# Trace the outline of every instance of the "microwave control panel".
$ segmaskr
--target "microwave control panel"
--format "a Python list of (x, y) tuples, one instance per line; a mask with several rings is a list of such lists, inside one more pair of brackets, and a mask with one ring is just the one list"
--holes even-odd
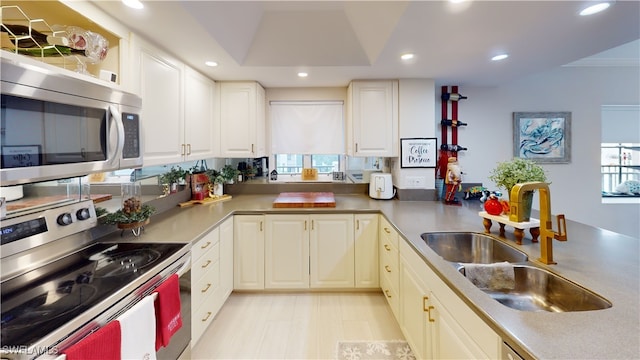
[(139, 116), (138, 114), (126, 113), (122, 112), (122, 121), (124, 126), (124, 130), (125, 138), (123, 152), (123, 158), (136, 158), (140, 157), (140, 127)]

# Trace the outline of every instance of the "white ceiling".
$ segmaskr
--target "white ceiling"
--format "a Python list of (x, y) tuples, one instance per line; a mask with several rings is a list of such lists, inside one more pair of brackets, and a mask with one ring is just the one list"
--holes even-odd
[[(587, 65), (584, 58), (624, 44), (629, 45), (597, 55), (597, 64), (610, 63), (619, 66), (638, 66), (640, 55), (638, 44), (640, 37), (640, 1), (616, 1), (607, 11), (587, 17), (577, 16), (588, 1), (468, 1), (458, 4), (442, 1), (144, 1), (144, 10), (129, 9), (117, 1), (94, 1), (97, 6), (112, 14), (136, 32), (175, 54), (191, 66), (217, 80), (257, 80), (266, 87), (294, 87), (345, 86), (353, 79), (408, 78), (431, 78), (441, 85), (495, 86), (520, 77), (570, 63), (574, 65)], [(511, 57), (501, 62), (491, 62), (489, 57), (507, 51)], [(400, 60), (400, 54), (411, 51), (417, 56), (407, 64)], [(218, 61), (219, 67), (210, 68), (203, 65), (206, 60)], [(297, 78), (298, 71), (308, 72), (308, 78)]]

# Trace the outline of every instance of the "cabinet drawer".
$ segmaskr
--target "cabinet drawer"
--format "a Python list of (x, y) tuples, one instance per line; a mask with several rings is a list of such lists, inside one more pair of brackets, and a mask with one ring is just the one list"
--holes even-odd
[(399, 247), (398, 240), (399, 237), (396, 231), (385, 218), (381, 216), (380, 221), (380, 225), (379, 229), (380, 239), (381, 244), (386, 242), (392, 244), (396, 249)]
[(208, 271), (211, 267), (213, 265), (219, 261), (219, 242), (214, 244), (210, 245), (210, 250), (208, 251), (198, 259), (192, 263), (192, 281), (197, 282), (202, 277), (204, 273)]
[(191, 327), (191, 331), (192, 347), (194, 346), (211, 323), (216, 315), (219, 308), (214, 300), (214, 296), (209, 296), (204, 299), (202, 306), (196, 306), (192, 312)]
[(389, 304), (396, 319), (400, 319), (400, 311), (398, 291), (391, 286), (390, 285), (390, 280), (388, 276), (382, 275), (380, 279), (380, 283), (383, 293)]
[(219, 290), (220, 283), (219, 262), (216, 261), (208, 266), (209, 268), (201, 278), (194, 283), (191, 289), (192, 296), (191, 301), (193, 306), (196, 308), (201, 305), (202, 301), (211, 294), (212, 294)]
[(399, 264), (399, 260), (397, 251), (393, 251), (387, 252), (386, 251), (380, 255), (380, 272), (381, 276), (387, 277), (390, 286), (396, 291), (398, 291), (399, 285), (399, 277), (400, 273)]
[(193, 245), (191, 250), (193, 262), (195, 262), (214, 246), (214, 245), (219, 243), (219, 227), (210, 232), (201, 239), (199, 240)]

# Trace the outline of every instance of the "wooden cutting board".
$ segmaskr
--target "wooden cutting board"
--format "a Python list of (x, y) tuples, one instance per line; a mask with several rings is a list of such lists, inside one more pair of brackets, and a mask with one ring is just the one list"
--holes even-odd
[[(7, 211), (13, 211), (42, 206), (69, 201), (74, 201), (69, 199), (66, 195), (52, 195), (50, 196), (46, 196), (31, 198), (27, 198), (21, 199), (7, 203)], [(112, 194), (91, 194), (90, 197), (96, 203), (112, 199)]]
[(336, 205), (334, 193), (330, 192), (288, 192), (284, 193), (280, 193), (278, 197), (274, 200), (273, 205), (274, 208), (301, 208), (324, 207), (335, 207)]

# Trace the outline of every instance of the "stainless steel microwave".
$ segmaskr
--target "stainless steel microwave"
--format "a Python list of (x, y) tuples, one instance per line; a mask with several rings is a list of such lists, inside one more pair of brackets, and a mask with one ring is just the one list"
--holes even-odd
[(143, 163), (140, 114), (142, 101), (139, 96), (121, 91), (103, 80), (95, 79), (5, 51), (1, 51), (1, 86), (0, 139), (1, 157), (0, 183), (4, 186), (50, 180), (129, 168), (141, 167)]

